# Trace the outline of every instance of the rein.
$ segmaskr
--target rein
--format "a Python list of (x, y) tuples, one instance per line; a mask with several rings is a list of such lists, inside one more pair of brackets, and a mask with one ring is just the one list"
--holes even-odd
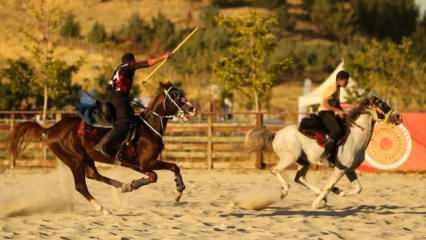
[(176, 114), (172, 115), (165, 115), (163, 116), (154, 111), (147, 109), (146, 110), (153, 115), (159, 119), (160, 123), (161, 130), (157, 131), (151, 124), (142, 117), (140, 115), (139, 117), (155, 134), (161, 138), (163, 137), (164, 131), (164, 126), (163, 119), (172, 119), (176, 116), (181, 119), (186, 120), (185, 113), (183, 110), (170, 95), (169, 92), (173, 87), (171, 87), (166, 90), (164, 90), (164, 93), (166, 97), (164, 98), (161, 104), (163, 105), (164, 110), (166, 110), (166, 100), (167, 98), (175, 105), (178, 110)]

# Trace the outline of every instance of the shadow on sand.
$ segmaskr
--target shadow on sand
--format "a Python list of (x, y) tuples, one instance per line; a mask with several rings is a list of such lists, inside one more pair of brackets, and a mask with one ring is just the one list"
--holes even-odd
[(341, 209), (333, 209), (311, 210), (295, 210), (271, 207), (266, 210), (272, 210), (272, 212), (265, 213), (264, 211), (254, 212), (251, 211), (249, 212), (222, 214), (221, 217), (227, 217), (231, 216), (240, 218), (247, 216), (262, 217), (285, 216), (292, 216), (315, 217), (327, 216), (334, 217), (342, 217), (355, 216), (359, 214), (367, 214), (390, 215), (398, 214), (401, 215), (426, 215), (426, 206), (408, 207), (393, 205), (385, 205), (373, 206), (375, 205), (362, 205), (355, 207), (349, 207)]

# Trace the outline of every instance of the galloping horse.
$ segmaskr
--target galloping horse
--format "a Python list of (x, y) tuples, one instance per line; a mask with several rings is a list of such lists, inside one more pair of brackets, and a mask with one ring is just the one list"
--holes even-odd
[[(272, 145), (274, 152), (278, 155), (280, 159), (276, 166), (272, 170), (273, 174), (277, 177), (282, 186), (282, 197), (286, 195), (289, 187), (287, 183), (281, 175), (281, 171), (294, 163), (298, 163), (298, 170), (295, 177), (295, 181), (303, 185), (318, 195), (312, 204), (313, 209), (319, 208), (327, 196), (330, 191), (338, 193), (342, 196), (347, 195), (357, 194), (361, 192), (361, 187), (355, 169), (365, 160), (365, 152), (371, 139), (374, 128), (376, 122), (382, 121), (397, 125), (402, 122), (399, 113), (392, 111), (391, 107), (378, 97), (374, 96), (370, 96), (365, 98), (355, 107), (350, 111), (346, 120), (351, 125), (349, 134), (346, 139), (345, 143), (339, 146), (337, 157), (338, 163), (324, 188), (321, 191), (319, 188), (308, 183), (305, 177), (309, 169), (310, 164), (322, 165), (320, 156), (324, 149), (314, 140), (300, 133), (295, 125), (291, 125), (277, 132), (273, 140)], [(350, 192), (343, 192), (334, 186), (340, 179), (344, 174), (355, 186)]]
[(176, 115), (183, 117), (194, 113), (194, 109), (187, 99), (183, 91), (169, 83), (160, 84), (161, 92), (142, 114), (136, 116), (138, 120), (134, 130), (132, 143), (125, 147), (122, 155), (119, 159), (119, 164), (148, 176), (133, 181), (128, 184), (103, 176), (96, 170), (95, 161), (111, 164), (117, 163), (117, 158), (107, 158), (95, 150), (94, 146), (109, 129), (97, 128), (89, 134), (84, 135), (80, 134), (82, 121), (79, 117), (68, 117), (64, 118), (51, 127), (45, 128), (34, 122), (25, 122), (17, 125), (10, 138), (10, 152), (14, 158), (22, 149), (22, 143), (27, 137), (41, 139), (57, 157), (71, 169), (73, 176), (76, 190), (80, 193), (93, 205), (95, 209), (105, 214), (111, 213), (97, 202), (89, 192), (86, 182), (86, 177), (118, 188), (123, 192), (130, 192), (143, 186), (157, 181), (157, 175), (153, 170), (169, 170), (174, 173), (178, 195), (176, 202), (180, 199), (185, 188), (179, 167), (175, 164), (157, 160), (164, 146), (162, 138), (167, 125), (168, 119)]

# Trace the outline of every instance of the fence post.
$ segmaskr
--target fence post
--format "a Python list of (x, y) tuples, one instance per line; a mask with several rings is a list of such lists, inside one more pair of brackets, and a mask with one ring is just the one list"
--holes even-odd
[[(10, 134), (13, 134), (13, 132), (15, 128), (15, 113), (11, 113), (10, 128)], [(14, 155), (12, 154), (11, 153), (10, 164), (10, 168), (13, 169), (16, 167), (16, 160)]]
[(214, 113), (214, 109), (213, 104), (210, 100), (209, 104), (208, 123), (208, 138), (207, 155), (208, 165), (208, 169), (213, 169), (213, 134), (214, 136), (213, 127), (213, 120), (215, 116)]
[[(264, 116), (261, 110), (261, 106), (259, 101), (256, 111), (256, 128), (260, 128), (264, 127)], [(262, 150), (256, 152), (256, 158), (255, 167), (258, 169), (264, 169), (265, 167), (264, 159), (264, 155)]]

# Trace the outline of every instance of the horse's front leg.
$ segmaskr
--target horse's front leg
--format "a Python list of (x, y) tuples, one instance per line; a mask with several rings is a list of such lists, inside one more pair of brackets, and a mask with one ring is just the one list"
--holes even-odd
[(175, 175), (176, 189), (178, 193), (178, 195), (176, 199), (176, 202), (179, 202), (181, 197), (182, 197), (182, 194), (186, 187), (185, 186), (182, 176), (180, 172), (180, 168), (175, 164), (174, 163), (170, 163), (158, 160), (159, 161), (156, 161), (153, 167), (154, 170), (168, 170), (172, 171)]
[(322, 201), (325, 200), (328, 194), (333, 188), (334, 186), (340, 179), (344, 174), (346, 172), (343, 170), (338, 168), (334, 168), (334, 170), (327, 184), (316, 199), (313, 201), (312, 206), (315, 209), (319, 208)]
[(134, 180), (127, 184), (123, 184), (123, 185), (121, 188), (121, 192), (130, 192), (138, 189), (143, 186), (153, 183), (157, 182), (158, 177), (156, 173), (152, 171), (142, 171), (138, 170), (138, 171), (147, 176), (139, 179)]
[(341, 197), (358, 194), (362, 191), (362, 186), (359, 181), (358, 177), (355, 171), (353, 170), (349, 170), (344, 173), (353, 186), (351, 190), (347, 191), (341, 191), (339, 194)]

